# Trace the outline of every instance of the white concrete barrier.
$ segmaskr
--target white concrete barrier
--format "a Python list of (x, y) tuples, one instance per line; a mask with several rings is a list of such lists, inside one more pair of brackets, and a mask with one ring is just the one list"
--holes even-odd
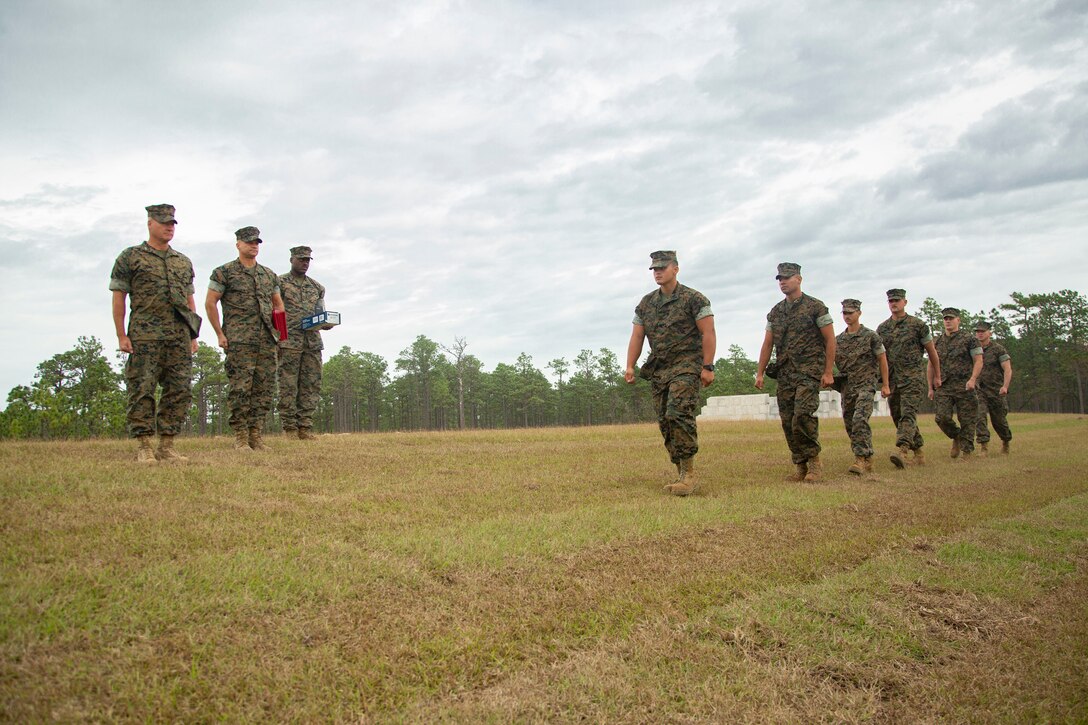
[[(716, 396), (708, 399), (698, 418), (705, 420), (779, 420), (777, 398), (764, 394), (748, 395)], [(823, 389), (820, 393), (820, 403), (816, 415), (821, 418), (842, 418), (841, 395), (836, 391)], [(873, 416), (891, 416), (887, 402), (878, 392), (875, 396)]]

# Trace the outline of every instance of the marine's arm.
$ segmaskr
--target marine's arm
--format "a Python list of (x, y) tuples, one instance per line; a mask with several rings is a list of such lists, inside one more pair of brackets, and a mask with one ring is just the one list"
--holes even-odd
[(707, 370), (704, 366), (709, 365), (713, 366), (716, 349), (716, 335), (713, 315), (709, 315), (696, 321), (696, 325), (702, 336), (702, 360), (704, 367), (701, 371), (700, 376), (703, 386), (712, 385), (715, 374), (713, 370)]
[(132, 353), (133, 349), (131, 341), (126, 332), (125, 324), (127, 293), (119, 290), (113, 290), (112, 295), (112, 315), (115, 327), (115, 331), (119, 342), (119, 349), (123, 352), (128, 353)]
[(766, 330), (765, 337), (761, 349), (758, 362), (755, 383), (755, 387), (762, 390), (764, 386), (764, 373), (769, 362), (773, 345), (773, 334), (771, 330)]
[(223, 294), (209, 288), (207, 294), (205, 304), (205, 309), (209, 323), (217, 335), (218, 343), (221, 348), (226, 349), (228, 345), (228, 341), (220, 325), (220, 318), (217, 306)]
[(642, 325), (632, 324), (632, 333), (629, 341), (624, 378), (628, 384), (633, 384), (635, 380), (634, 367), (642, 350), (645, 338), (645, 330)]

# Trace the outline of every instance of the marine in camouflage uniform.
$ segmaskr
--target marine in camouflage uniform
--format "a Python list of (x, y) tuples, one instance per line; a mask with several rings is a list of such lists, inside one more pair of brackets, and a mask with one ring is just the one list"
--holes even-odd
[(818, 409), (820, 388), (833, 385), (832, 371), (835, 355), (835, 338), (830, 314), (823, 302), (801, 291), (800, 265), (790, 262), (779, 263), (776, 278), (785, 298), (770, 310), (755, 381), (756, 387), (762, 389), (773, 346), (776, 355), (777, 399), (781, 423), (796, 471), (788, 480), (814, 482), (820, 480), (821, 474)]
[(940, 386), (935, 385), (936, 377), (931, 367), (929, 374), (930, 394), (934, 401), (936, 410), (935, 419), (938, 426), (952, 441), (951, 457), (970, 456), (973, 451), (978, 409), (978, 402), (975, 391), (976, 383), (982, 367), (982, 348), (972, 334), (960, 329), (960, 313), (958, 309), (949, 307), (942, 310), (945, 333), (936, 337), (935, 344), (941, 364)]
[(322, 373), (322, 355), (323, 343), (320, 331), (316, 328), (302, 330), (302, 319), (323, 310), (325, 288), (307, 275), (313, 249), (307, 246), (296, 246), (291, 249), (291, 272), (279, 276), (279, 285), (287, 316), (288, 338), (279, 342), (279, 414), (284, 433), (305, 440), (313, 439), (312, 420), (319, 399)]
[(851, 442), (851, 449), (855, 456), (855, 463), (847, 470), (856, 475), (871, 473), (873, 452), (871, 427), (869, 421), (873, 411), (878, 375), (883, 397), (890, 395), (886, 354), (880, 338), (874, 331), (860, 324), (861, 304), (858, 299), (849, 298), (842, 301), (842, 312), (848, 328), (836, 337), (835, 359), (839, 374), (836, 378), (836, 387), (841, 393), (844, 424)]
[(676, 281), (678, 262), (674, 251), (658, 251), (651, 254), (651, 269), (659, 289), (644, 296), (636, 307), (626, 363), (625, 380), (630, 384), (635, 383), (635, 367), (645, 339), (649, 339), (651, 351), (638, 376), (650, 381), (653, 401), (665, 447), (678, 472), (678, 479), (664, 488), (670, 493), (682, 496), (692, 494), (697, 483), (694, 460), (699, 448), (696, 421), (700, 400), (700, 386), (712, 384), (714, 377), (713, 357), (715, 353), (716, 339), (710, 302), (703, 294)]
[(929, 326), (922, 320), (906, 313), (906, 291), (900, 287), (887, 290), (888, 305), (892, 315), (877, 327), (877, 332), (883, 342), (887, 355), (891, 393), (888, 399), (890, 413), (897, 430), (896, 443), (897, 451), (890, 456), (891, 461), (897, 468), (924, 464), (924, 440), (918, 428), (917, 413), (927, 393), (926, 367), (923, 363), (923, 351), (927, 354), (930, 365), (935, 366), (938, 380), (940, 376), (940, 362)]
[[(229, 382), (228, 403), (231, 409), (229, 424), (235, 434), (235, 449), (266, 450), (262, 435), (265, 420), (273, 402), (276, 381), (278, 333), (273, 322), (273, 310), (284, 310), (277, 275), (269, 268), (259, 264), (256, 259), (261, 241), (257, 227), (247, 226), (236, 231), (236, 246), (239, 251), (239, 258), (216, 268), (211, 274), (206, 302), (208, 318), (226, 355), (225, 367)], [(222, 302), (224, 323), (220, 326), (217, 304)]]
[[(138, 461), (152, 464), (158, 460), (187, 460), (173, 449), (173, 440), (180, 432), (190, 408), (192, 359), (201, 322), (195, 311), (193, 266), (188, 257), (170, 247), (176, 225), (175, 208), (167, 203), (147, 206), (149, 241), (123, 250), (114, 263), (109, 286), (113, 293), (113, 317), (121, 351), (129, 354), (124, 368), (128, 396), (127, 422), (130, 435), (139, 440)], [(127, 332), (125, 326), (126, 296), (132, 307)], [(157, 431), (160, 437), (158, 453), (151, 448), (151, 438)], [(162, 391), (157, 406), (155, 395), (160, 386)]]
[(1011, 358), (1002, 344), (991, 340), (992, 328), (989, 322), (981, 321), (975, 327), (976, 337), (983, 350), (983, 365), (976, 386), (979, 407), (976, 426), (976, 439), (982, 452), (986, 452), (990, 438), (990, 432), (987, 426), (987, 413), (992, 422), (994, 429), (1002, 443), (1002, 452), (1008, 454), (1012, 435), (1007, 419), (1008, 409), (1007, 394), (1012, 378)]

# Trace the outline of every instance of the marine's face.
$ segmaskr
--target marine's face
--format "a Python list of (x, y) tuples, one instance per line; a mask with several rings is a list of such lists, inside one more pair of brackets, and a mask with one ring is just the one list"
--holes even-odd
[(793, 275), (789, 277), (778, 276), (778, 284), (781, 292), (786, 296), (790, 296), (799, 290), (802, 280), (801, 275)]
[(656, 268), (652, 270), (655, 282), (660, 286), (669, 285), (675, 280), (678, 272), (678, 265), (674, 264), (670, 264), (664, 267)]
[(260, 244), (256, 241), (242, 241), (240, 240), (235, 243), (240, 256), (245, 258), (254, 259), (258, 256)]
[(291, 257), (291, 272), (301, 276), (306, 274), (310, 265), (311, 259), (307, 257)]
[(953, 334), (959, 330), (961, 321), (959, 317), (951, 316), (944, 316), (943, 322), (946, 333)]
[(988, 345), (990, 342), (992, 334), (992, 331), (988, 330), (976, 330), (975, 335), (979, 342), (984, 346)]
[(848, 311), (844, 310), (842, 314), (844, 321), (848, 326), (856, 325), (860, 317), (860, 310)]
[(891, 299), (887, 301), (889, 309), (895, 317), (903, 316), (907, 301), (904, 299)]
[(175, 231), (176, 222), (161, 223), (154, 219), (148, 218), (148, 224), (149, 234), (151, 238), (162, 243), (167, 243), (171, 241), (174, 235)]

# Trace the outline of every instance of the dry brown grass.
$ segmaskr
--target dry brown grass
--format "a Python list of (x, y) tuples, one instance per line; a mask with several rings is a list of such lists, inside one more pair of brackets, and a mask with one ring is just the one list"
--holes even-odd
[[(1083, 595), (1088, 584), (1088, 490), (1085, 421), (1073, 417), (1015, 416), (1015, 455), (957, 466), (938, 454), (940, 433), (928, 425), (931, 466), (896, 474), (882, 458), (874, 480), (838, 475), (821, 487), (781, 483), (789, 462), (776, 424), (701, 425), (703, 490), (685, 501), (660, 494), (670, 472), (653, 427), (323, 437), (313, 444), (276, 440), (269, 456), (232, 456), (224, 439), (182, 441), (191, 464), (134, 471), (127, 442), (0, 445), (0, 527), (4, 542), (0, 612), (0, 713), (5, 719), (496, 721), (770, 721), (1082, 720), (1088, 717), (1088, 626)], [(840, 426), (824, 423), (827, 469), (844, 472), (851, 459)]]

